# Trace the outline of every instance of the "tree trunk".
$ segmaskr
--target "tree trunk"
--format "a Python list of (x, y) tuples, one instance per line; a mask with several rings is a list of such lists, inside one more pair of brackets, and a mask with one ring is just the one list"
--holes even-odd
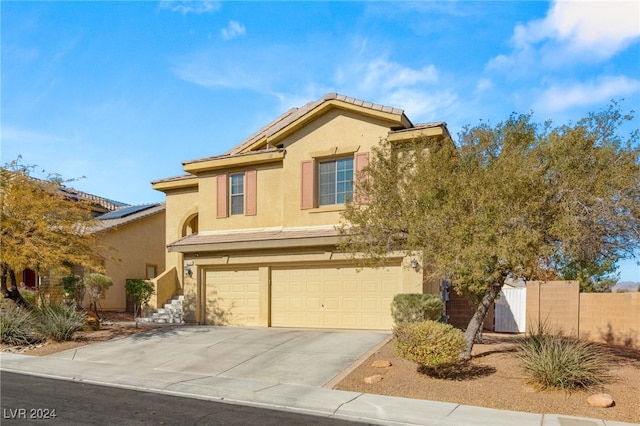
[(466, 344), (462, 359), (468, 362), (471, 358), (471, 352), (476, 339), (479, 334), (482, 330), (483, 324), (490, 307), (498, 296), (503, 285), (503, 282), (490, 284), (468, 325), (465, 334), (465, 338)]
[[(27, 309), (32, 309), (24, 299), (19, 291), (17, 286), (17, 282), (14, 270), (7, 265), (6, 263), (2, 263), (1, 267), (0, 276), (0, 284), (2, 295), (7, 298), (14, 301), (17, 306), (26, 308)], [(9, 278), (9, 285), (7, 285), (7, 278)]]

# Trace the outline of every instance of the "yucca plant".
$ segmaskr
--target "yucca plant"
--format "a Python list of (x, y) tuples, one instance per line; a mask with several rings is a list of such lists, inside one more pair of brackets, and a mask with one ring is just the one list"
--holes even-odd
[(34, 311), (35, 318), (37, 319), (36, 326), (39, 332), (46, 337), (56, 341), (64, 341), (71, 340), (76, 331), (81, 330), (85, 320), (86, 314), (81, 311), (77, 311), (74, 306), (69, 306), (64, 304), (52, 303), (41, 307)]
[(521, 360), (528, 382), (542, 390), (549, 389), (556, 389), (570, 391), (601, 385), (607, 378), (608, 353), (597, 344), (572, 337), (563, 336), (549, 333), (543, 326), (537, 331), (519, 340), (517, 356)]
[(38, 343), (43, 341), (45, 338), (35, 331), (34, 321), (32, 316), (29, 311), (12, 309), (0, 314), (0, 342), (7, 345), (24, 346)]

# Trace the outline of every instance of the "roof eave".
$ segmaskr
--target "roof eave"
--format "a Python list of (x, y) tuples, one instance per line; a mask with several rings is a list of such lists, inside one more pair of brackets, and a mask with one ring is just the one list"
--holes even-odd
[(183, 178), (175, 180), (163, 180), (151, 182), (153, 189), (166, 193), (167, 191), (198, 187), (198, 178), (194, 176), (187, 178)]
[(442, 123), (432, 127), (428, 127), (409, 129), (389, 133), (387, 140), (390, 142), (397, 142), (410, 141), (422, 137), (431, 137), (450, 138), (450, 135), (446, 126), (446, 124)]
[(220, 243), (182, 244), (171, 244), (167, 246), (169, 252), (188, 253), (211, 253), (250, 250), (277, 249), (329, 246), (335, 246), (338, 242), (340, 236), (324, 236), (320, 237), (294, 238), (257, 241), (226, 242)]
[(263, 164), (282, 161), (285, 155), (285, 150), (273, 150), (271, 151), (264, 151), (252, 153), (251, 155), (235, 155), (212, 158), (206, 160), (183, 163), (183, 167), (185, 171), (190, 173), (195, 174), (207, 171), (212, 171), (236, 167)]

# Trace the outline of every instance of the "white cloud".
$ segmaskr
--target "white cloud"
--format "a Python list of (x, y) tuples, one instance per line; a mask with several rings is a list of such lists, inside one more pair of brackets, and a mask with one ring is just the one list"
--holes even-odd
[(221, 31), (222, 37), (226, 40), (232, 39), (246, 33), (246, 27), (236, 21), (231, 20), (226, 28), (223, 28)]
[(1, 133), (1, 139), (4, 147), (8, 146), (4, 144), (21, 144), (28, 145), (36, 143), (42, 143), (51, 144), (55, 143), (66, 142), (70, 140), (69, 138), (55, 135), (35, 130), (18, 128), (10, 126), (3, 125)]
[(481, 78), (477, 83), (475, 88), (475, 92), (477, 93), (481, 93), (489, 90), (493, 88), (493, 83), (490, 79), (486, 78)]
[(178, 12), (184, 15), (191, 13), (197, 14), (212, 13), (218, 11), (221, 7), (220, 2), (216, 1), (183, 0), (160, 0), (160, 7), (162, 8), (169, 9), (174, 12)]
[(459, 101), (458, 95), (453, 92), (441, 90), (437, 91), (429, 90), (401, 89), (387, 94), (381, 100), (382, 104), (402, 108), (410, 119), (415, 123), (420, 122), (443, 121), (449, 116), (456, 107)]
[(522, 24), (516, 26), (511, 40), (516, 50), (521, 50), (538, 45), (542, 52), (546, 51), (549, 57), (557, 60), (564, 57), (565, 61), (579, 56), (593, 60), (600, 60), (607, 59), (624, 49), (631, 43), (640, 37), (640, 3), (636, 1), (555, 1), (545, 18)]
[(590, 82), (582, 84), (552, 86), (543, 92), (541, 96), (535, 101), (534, 110), (547, 112), (560, 111), (575, 107), (580, 107), (594, 105), (600, 105), (614, 99), (622, 98), (626, 96), (634, 95), (640, 92), (640, 80), (636, 79), (632, 79), (625, 76), (609, 76)]
[[(438, 73), (434, 65), (425, 66), (420, 69), (413, 69), (382, 59), (380, 59), (364, 64), (363, 75), (360, 75), (362, 87), (368, 90), (380, 90), (387, 91), (423, 83), (434, 84), (438, 83)], [(353, 78), (359, 78), (355, 74)]]

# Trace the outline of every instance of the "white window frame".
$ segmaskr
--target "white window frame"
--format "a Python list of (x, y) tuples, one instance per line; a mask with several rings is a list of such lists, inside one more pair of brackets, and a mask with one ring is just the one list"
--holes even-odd
[[(336, 158), (318, 161), (317, 170), (317, 201), (319, 206), (326, 206), (344, 204), (352, 200), (354, 191), (354, 171), (355, 164), (353, 155), (349, 157)], [(334, 164), (334, 169), (327, 172), (323, 171), (323, 165)], [(350, 168), (340, 170), (339, 163), (350, 163)], [(347, 173), (349, 176), (340, 177), (340, 173)], [(323, 175), (327, 175), (329, 179), (323, 179)], [(323, 195), (323, 189), (325, 189), (325, 193)], [(326, 191), (327, 187), (331, 190)]]
[[(229, 215), (243, 215), (245, 210), (244, 202), (245, 194), (245, 173), (235, 173), (229, 175)], [(240, 182), (240, 185), (234, 185), (234, 182), (237, 178)], [(236, 202), (234, 205), (234, 200)]]

